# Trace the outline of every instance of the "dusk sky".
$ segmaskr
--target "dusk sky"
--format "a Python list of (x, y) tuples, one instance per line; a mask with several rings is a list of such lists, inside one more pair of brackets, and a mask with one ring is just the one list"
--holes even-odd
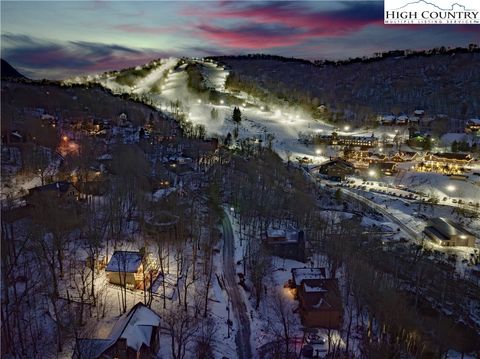
[(95, 73), (142, 64), (159, 57), (174, 56), (200, 56), (226, 54), (265, 53), (311, 59), (340, 59), (356, 56), (370, 55), (375, 52), (401, 48), (422, 49), (440, 46), (466, 46), (470, 43), (479, 43), (480, 31), (477, 25), (414, 26), (410, 25), (383, 25), (383, 1), (304, 1), (270, 1), (123, 1), (51, 1), (1, 1), (1, 56), (26, 75), (35, 78), (64, 78), (78, 74)]

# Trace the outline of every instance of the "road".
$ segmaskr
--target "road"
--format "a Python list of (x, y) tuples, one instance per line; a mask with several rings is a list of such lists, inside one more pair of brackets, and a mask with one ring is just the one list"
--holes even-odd
[[(401, 220), (381, 206), (365, 197), (354, 192), (346, 188), (342, 187), (336, 187), (341, 189), (342, 193), (349, 197), (353, 199), (361, 202), (374, 209), (383, 215), (387, 218), (392, 222), (398, 225), (403, 232), (417, 243), (421, 242), (421, 233), (418, 232), (411, 228)], [(316, 180), (310, 172), (304, 171), (308, 178), (310, 178), (318, 186)]]
[(228, 217), (225, 213), (222, 221), (223, 237), (224, 241), (223, 252), (224, 269), (225, 285), (227, 293), (230, 299), (231, 305), (236, 323), (238, 328), (235, 339), (237, 347), (238, 359), (248, 359), (252, 358), (252, 354), (250, 342), (250, 338), (251, 334), (250, 329), (250, 320), (247, 313), (247, 309), (240, 292), (240, 288), (237, 281), (236, 264), (234, 258), (234, 240), (232, 227)]

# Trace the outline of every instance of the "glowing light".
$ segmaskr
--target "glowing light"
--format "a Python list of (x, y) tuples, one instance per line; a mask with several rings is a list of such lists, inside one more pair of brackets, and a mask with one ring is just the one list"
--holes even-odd
[(348, 126), (344, 126), (344, 131), (349, 131), (350, 130), (350, 126), (346, 125)]
[(230, 207), (230, 211), (234, 212), (232, 211), (234, 211), (234, 207)]
[(196, 101), (200, 104), (203, 102), (201, 101), (203, 100), (199, 99)]
[(68, 142), (68, 137), (67, 136), (63, 136), (62, 139), (62, 140), (66, 142), (67, 140)]
[(224, 100), (220, 100), (220, 104), (224, 105), (222, 104), (224, 104)]
[(314, 152), (318, 155), (320, 155), (322, 153), (321, 149), (318, 149)]
[(320, 133), (324, 131), (321, 129), (316, 129), (315, 131), (316, 133)]
[(261, 111), (264, 111), (265, 109), (264, 105), (263, 107), (262, 105), (260, 108)]
[(456, 187), (453, 185), (449, 185), (446, 187), (447, 191), (452, 192), (456, 190)]
[(374, 177), (376, 176), (376, 172), (373, 170), (371, 170), (368, 172), (369, 176)]
[(242, 106), (245, 107), (246, 107), (246, 103), (243, 103)]

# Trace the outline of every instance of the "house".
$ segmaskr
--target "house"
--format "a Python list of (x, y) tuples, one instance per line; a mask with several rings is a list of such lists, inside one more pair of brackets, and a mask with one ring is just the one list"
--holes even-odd
[(267, 231), (266, 235), (263, 241), (263, 244), (272, 255), (299, 261), (304, 262), (306, 257), (305, 250), (305, 235), (303, 230), (299, 230), (290, 225), (287, 229), (277, 229), (270, 227)]
[(430, 219), (427, 226), (424, 230), (424, 234), (432, 241), (442, 246), (460, 246), (475, 247), (475, 242), (476, 238), (473, 234), (462, 227), (457, 223), (445, 218), (439, 217)]
[(297, 295), (299, 303), (299, 311), (302, 323), (305, 327), (319, 327), (333, 329), (340, 329), (342, 324), (343, 316), (343, 310), (340, 291), (336, 279), (304, 279), (297, 291)]
[(474, 132), (479, 132), (480, 128), (480, 119), (470, 119), (466, 122), (465, 131), (465, 132), (469, 133)]
[(35, 187), (31, 189), (26, 197), (27, 203), (31, 202), (31, 200), (39, 195), (47, 196), (51, 196), (56, 198), (60, 198), (67, 201), (70, 200), (77, 200), (79, 197), (79, 192), (72, 183), (64, 181), (60, 181), (52, 183), (46, 185)]
[[(126, 286), (130, 288), (142, 288), (144, 280), (148, 283), (150, 282), (149, 264), (150, 262), (145, 254), (141, 251), (115, 251), (109, 261), (105, 270), (108, 279), (110, 283), (123, 286)], [(146, 266), (144, 269), (144, 262)]]
[(160, 316), (155, 312), (140, 302), (139, 302), (126, 314), (119, 318), (113, 327), (107, 338), (103, 339), (97, 338), (94, 339), (82, 338), (77, 339), (73, 356), (73, 359), (105, 359), (114, 358), (123, 359), (154, 358), (158, 352), (159, 348), (159, 344)]
[(351, 163), (341, 159), (334, 159), (336, 160), (331, 160), (321, 164), (318, 168), (318, 173), (332, 179), (340, 180), (344, 180), (346, 176), (354, 175), (355, 171), (355, 167)]
[(326, 275), (325, 268), (322, 267), (316, 268), (309, 267), (311, 268), (304, 267), (304, 268), (291, 268), (292, 278), (291, 287), (297, 289), (298, 289), (301, 284), (303, 280), (310, 279), (325, 279)]

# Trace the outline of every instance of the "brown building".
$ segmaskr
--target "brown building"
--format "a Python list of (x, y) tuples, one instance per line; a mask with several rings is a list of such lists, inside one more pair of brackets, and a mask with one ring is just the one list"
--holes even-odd
[(127, 314), (121, 317), (113, 327), (108, 337), (104, 339), (93, 339), (81, 338), (77, 340), (73, 356), (74, 359), (108, 359), (112, 358), (123, 359), (143, 359), (156, 358), (159, 348), (159, 335), (160, 319), (159, 315), (139, 301)]
[(331, 160), (321, 164), (318, 168), (318, 173), (332, 179), (340, 180), (344, 180), (346, 176), (352, 175), (356, 172), (353, 164), (344, 160), (338, 159), (334, 159), (336, 160)]
[(318, 327), (334, 329), (338, 329), (341, 327), (343, 318), (343, 311), (341, 297), (337, 279), (304, 279), (297, 291), (299, 303), (299, 308), (302, 324), (307, 327)]
[(269, 228), (263, 241), (263, 244), (272, 255), (280, 257), (304, 262), (306, 258), (305, 247), (305, 236), (304, 231), (291, 227), (284, 229), (279, 229)]
[(460, 246), (475, 247), (475, 236), (470, 232), (463, 228), (457, 223), (445, 218), (440, 217), (430, 219), (427, 226), (424, 230), (425, 235), (434, 242), (442, 246)]

